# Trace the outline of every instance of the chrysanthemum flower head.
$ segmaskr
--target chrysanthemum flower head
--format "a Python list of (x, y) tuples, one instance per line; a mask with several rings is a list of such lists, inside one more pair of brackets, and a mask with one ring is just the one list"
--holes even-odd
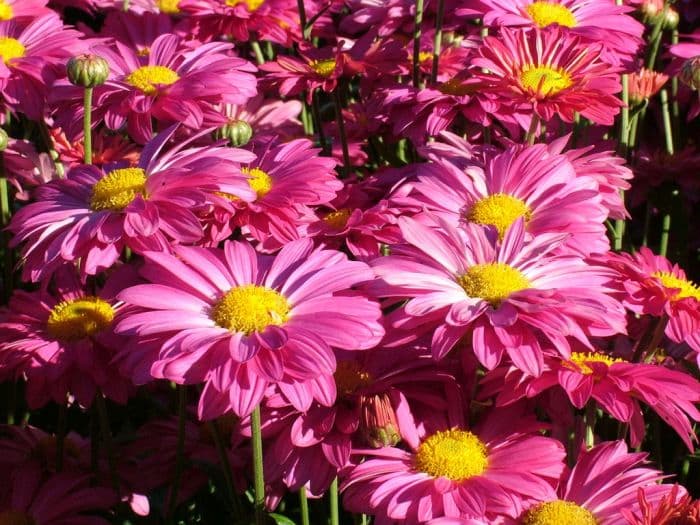
[(12, 20), (22, 22), (26, 22), (39, 17), (53, 13), (50, 9), (46, 7), (47, 0), (0, 0), (0, 21), (7, 21)]

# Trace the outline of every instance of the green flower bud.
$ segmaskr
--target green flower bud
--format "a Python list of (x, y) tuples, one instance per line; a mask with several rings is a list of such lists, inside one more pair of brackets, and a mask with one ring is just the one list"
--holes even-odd
[(70, 58), (67, 64), (67, 72), (70, 82), (75, 85), (87, 88), (92, 88), (101, 85), (107, 80), (110, 71), (108, 62), (103, 58), (96, 55), (89, 54), (85, 54)]
[(245, 145), (249, 142), (253, 135), (253, 130), (249, 124), (241, 119), (233, 122), (228, 123), (216, 130), (215, 134), (217, 139), (228, 139), (232, 147), (240, 147)]
[(7, 133), (4, 129), (0, 128), (0, 152), (5, 151), (9, 143), (9, 137)]

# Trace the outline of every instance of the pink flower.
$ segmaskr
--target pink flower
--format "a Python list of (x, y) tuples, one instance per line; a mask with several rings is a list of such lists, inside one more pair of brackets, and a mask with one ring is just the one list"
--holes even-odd
[(683, 495), (684, 490), (678, 485), (674, 485), (670, 491), (658, 501), (658, 505), (654, 506), (647, 499), (643, 489), (638, 489), (639, 507), (639, 515), (629, 509), (622, 509), (622, 513), (630, 525), (700, 525), (700, 500), (693, 500), (689, 494)]
[(533, 112), (546, 122), (556, 115), (566, 122), (572, 122), (576, 112), (596, 123), (611, 126), (622, 102), (614, 95), (622, 89), (617, 69), (603, 61), (604, 48), (599, 44), (585, 43), (555, 26), (548, 29), (516, 30), (502, 28), (499, 36), (486, 36), (483, 46), (478, 49), (479, 57), (472, 60), (475, 76), (483, 80), (489, 93), (493, 94), (496, 101), (508, 107), (510, 112), (529, 114)]
[(151, 369), (153, 376), (184, 384), (205, 383), (199, 406), (199, 417), (211, 418), (231, 410), (241, 416), (249, 415), (270, 384), (298, 382), (329, 374), (335, 370), (335, 359), (330, 347), (350, 349), (366, 349), (375, 346), (383, 336), (379, 306), (350, 288), (374, 277), (365, 263), (349, 261), (343, 253), (327, 250), (313, 250), (311, 241), (301, 240), (287, 244), (275, 257), (258, 255), (248, 243), (227, 242), (223, 250), (176, 246), (173, 253), (147, 252), (143, 274), (153, 283), (127, 288), (118, 297), (134, 307), (126, 312), (118, 325), (119, 332), (159, 339), (159, 352)]
[(391, 246), (391, 255), (373, 260), (372, 265), (380, 279), (371, 284), (372, 292), (381, 297), (409, 298), (408, 302), (389, 316), (398, 334), (415, 335), (434, 329), (431, 346), (434, 357), (442, 358), (464, 338), (470, 341), (477, 359), (488, 369), (494, 369), (506, 353), (516, 367), (533, 376), (539, 376), (543, 369), (544, 354), (550, 352), (549, 344), (557, 354), (567, 358), (571, 355), (570, 338), (592, 349), (589, 335), (611, 335), (625, 330), (623, 307), (607, 294), (613, 290), (608, 285), (615, 273), (604, 267), (587, 262), (575, 255), (554, 254), (566, 237), (554, 234), (542, 234), (525, 243), (523, 219), (518, 219), (506, 232), (502, 242), (498, 243), (496, 230), (470, 224), (459, 230), (436, 218), (441, 230), (431, 229), (413, 219), (401, 218), (398, 223), (409, 246)]
[(54, 13), (46, 5), (49, 0), (3, 0), (0, 4), (0, 21), (7, 21), (12, 20), (27, 23), (33, 19)]
[(146, 250), (167, 250), (172, 242), (198, 242), (204, 235), (196, 212), (197, 207), (205, 207), (209, 194), (221, 190), (248, 200), (254, 195), (237, 167), (240, 161), (248, 160), (253, 156), (242, 150), (212, 146), (186, 149), (187, 141), (164, 153), (162, 149), (177, 128), (171, 127), (145, 146), (137, 167), (130, 167), (126, 164), (99, 167), (81, 165), (69, 171), (65, 179), (54, 180), (36, 189), (37, 201), (24, 207), (13, 216), (9, 229), (15, 233), (14, 244), (26, 243), (21, 255), (25, 258), (24, 279), (39, 281), (63, 264), (81, 259), (81, 272), (92, 275), (112, 266), (126, 246), (140, 253)]

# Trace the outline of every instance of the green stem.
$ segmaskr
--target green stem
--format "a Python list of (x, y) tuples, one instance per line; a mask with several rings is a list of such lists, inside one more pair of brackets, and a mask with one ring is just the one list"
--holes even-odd
[(330, 525), (339, 525), (338, 483), (338, 478), (336, 477), (332, 482), (329, 491), (330, 513)]
[(444, 14), (444, 0), (438, 0), (436, 20), (436, 29), (434, 38), (432, 67), (431, 74), (431, 84), (433, 84), (437, 81), (439, 61), (439, 57), (441, 52), (442, 38), (442, 30)]
[(309, 107), (305, 100), (302, 100), (302, 106), (301, 119), (305, 135), (309, 136), (313, 135), (313, 124), (311, 120), (311, 116), (309, 111)]
[(584, 418), (585, 420), (585, 437), (586, 447), (589, 449), (593, 447), (595, 443), (595, 435), (596, 409), (594, 401), (590, 401), (586, 406), (586, 410)]
[(297, 0), (297, 5), (299, 14), (300, 22), (300, 27), (302, 31), (302, 36), (303, 40), (308, 40), (309, 35), (308, 33), (309, 27), (307, 27), (307, 22), (304, 3), (304, 0)]
[(123, 11), (128, 11), (130, 2), (130, 0), (123, 0), (123, 6), (122, 4)]
[(654, 70), (654, 68), (662, 37), (663, 22), (668, 11), (668, 3), (664, 3), (663, 11), (657, 19), (654, 25), (649, 39), (650, 45), (649, 53), (647, 57), (646, 68), (650, 70)]
[(661, 89), (660, 94), (661, 106), (664, 130), (666, 150), (669, 155), (674, 155), (674, 147), (672, 129), (669, 108), (668, 93), (666, 89)]
[(177, 385), (178, 409), (178, 431), (176, 449), (176, 462), (172, 488), (169, 500), (168, 512), (167, 514), (171, 519), (173, 523), (176, 523), (174, 516), (176, 510), (178, 493), (184, 465), (185, 428), (186, 425), (187, 393), (185, 385)]
[(535, 143), (539, 121), (539, 117), (535, 114), (532, 114), (530, 126), (525, 137), (527, 144), (532, 145)]
[(416, 0), (416, 9), (414, 21), (413, 40), (413, 72), (412, 76), (413, 80), (413, 85), (416, 89), (420, 87), (420, 47), (421, 27), (423, 18), (424, 0)]
[(265, 525), (265, 487), (263, 465), (263, 455), (260, 408), (258, 404), (251, 415), (252, 448), (253, 456), (254, 478), (254, 496), (255, 518), (256, 525)]
[(220, 430), (216, 421), (213, 420), (206, 423), (214, 441), (222, 471), (227, 492), (230, 504), (231, 504), (232, 512), (237, 521), (242, 515), (241, 503), (235, 491), (231, 472), (232, 472), (226, 446), (223, 441)]
[(626, 157), (629, 144), (629, 133), (630, 129), (629, 120), (629, 80), (628, 75), (624, 74), (621, 79), (622, 87), (622, 98), (623, 106), (621, 109), (621, 115), (619, 133), (619, 137), (618, 152), (621, 156)]
[[(7, 304), (12, 294), (14, 278), (14, 262), (13, 251), (10, 246), (11, 236), (9, 232), (5, 229), (9, 223), (11, 218), (11, 209), (8, 180), (4, 177), (0, 177), (0, 239), (3, 256), (3, 263), (2, 300), (4, 304)], [(2, 159), (0, 156), (0, 169), (4, 175), (2, 168)]]
[(84, 142), (84, 164), (92, 164), (92, 127), (91, 123), (92, 111), (93, 88), (85, 88), (84, 93), (84, 111), (83, 120)]
[(326, 139), (323, 131), (322, 122), (320, 112), (320, 107), (318, 91), (314, 91), (312, 95), (312, 114), (314, 122), (314, 126), (318, 133), (319, 139), (319, 143), (323, 151), (326, 155), (330, 153)]
[[(672, 105), (671, 109), (673, 134), (678, 144), (683, 144), (680, 142), (681, 130), (680, 108), (678, 99), (679, 81), (678, 76), (674, 75), (671, 79), (671, 93)], [(679, 43), (679, 34), (677, 29), (672, 30), (671, 44), (674, 45)]]
[(119, 495), (120, 493), (119, 478), (117, 474), (116, 465), (109, 418), (106, 403), (102, 393), (98, 391), (95, 397), (101, 432), (107, 454), (111, 480), (115, 492)]
[(665, 257), (667, 253), (668, 249), (668, 245), (671, 226), (671, 217), (669, 213), (665, 213), (662, 219), (662, 228), (660, 241), (659, 254)]
[(337, 123), (341, 143), (343, 158), (343, 174), (346, 178), (348, 176), (351, 168), (348, 144), (347, 139), (343, 114), (342, 113), (342, 103), (339, 90), (340, 90), (340, 84), (338, 84), (334, 92), (334, 100)]
[(257, 65), (261, 65), (265, 63), (265, 59), (261, 48), (258, 41), (252, 40), (250, 43), (252, 51), (253, 51)]
[(300, 507), (301, 515), (301, 525), (309, 525), (309, 514), (308, 499), (306, 491), (306, 487), (302, 486), (299, 492)]
[(65, 443), (66, 427), (66, 400), (59, 404), (58, 411), (58, 420), (56, 438), (56, 471), (59, 472), (63, 470), (63, 464)]

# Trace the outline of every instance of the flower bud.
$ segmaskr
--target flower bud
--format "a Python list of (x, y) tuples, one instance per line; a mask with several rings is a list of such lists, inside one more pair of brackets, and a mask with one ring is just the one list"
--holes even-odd
[(5, 151), (9, 143), (9, 137), (7, 133), (4, 129), (0, 128), (0, 152)]
[(245, 145), (249, 142), (253, 135), (253, 130), (249, 124), (241, 119), (233, 122), (228, 123), (216, 130), (216, 137), (219, 139), (228, 139), (232, 147), (240, 147)]
[(665, 14), (663, 22), (663, 29), (668, 30), (673, 30), (677, 28), (680, 21), (680, 17), (678, 11), (672, 8), (673, 7), (668, 7)]
[(67, 72), (70, 82), (75, 85), (87, 88), (92, 88), (103, 84), (107, 79), (109, 75), (109, 64), (105, 59), (96, 55), (88, 54), (83, 54), (70, 59), (67, 64)]
[(692, 89), (696, 90), (700, 90), (700, 54), (685, 61), (681, 69), (679, 77), (681, 81)]
[(366, 443), (370, 446), (376, 448), (395, 445), (401, 441), (401, 437), (396, 414), (388, 394), (382, 394), (363, 397), (361, 407), (361, 433)]

